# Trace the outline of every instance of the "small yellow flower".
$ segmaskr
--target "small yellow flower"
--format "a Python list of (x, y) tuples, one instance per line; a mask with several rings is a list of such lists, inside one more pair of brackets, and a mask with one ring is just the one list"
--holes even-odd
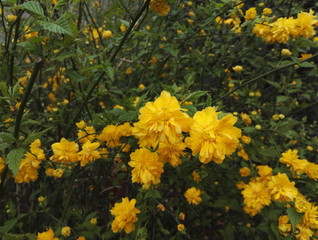
[(179, 219), (183, 221), (184, 221), (185, 217), (185, 214), (182, 212), (180, 212), (179, 215)]
[(177, 227), (178, 231), (184, 231), (185, 227), (183, 224), (178, 224)]
[(285, 56), (291, 56), (292, 54), (292, 52), (288, 49), (282, 49), (281, 52), (282, 55)]
[(233, 71), (237, 72), (238, 73), (242, 72), (243, 71), (243, 67), (239, 65), (235, 65), (237, 66), (232, 67)]
[(127, 68), (125, 72), (127, 75), (133, 74), (131, 73), (133, 72), (131, 68)]
[(187, 4), (188, 6), (192, 6), (193, 4), (193, 2), (192, 1), (188, 1)]
[(92, 218), (90, 221), (90, 222), (92, 225), (96, 225), (97, 223), (97, 218)]
[(244, 167), (240, 169), (240, 175), (243, 177), (251, 176), (250, 175), (251, 172), (249, 168), (245, 167)]
[(123, 24), (121, 24), (120, 29), (121, 32), (126, 32), (127, 31), (127, 27)]
[(257, 125), (256, 124), (255, 129), (260, 130), (261, 130), (262, 126), (261, 128), (261, 125)]
[(157, 205), (157, 207), (160, 211), (164, 212), (166, 209), (164, 205), (160, 203), (160, 204)]
[(245, 20), (251, 20), (255, 18), (257, 14), (256, 8), (254, 7), (249, 8), (245, 13), (245, 17), (244, 15)]
[(193, 204), (196, 205), (200, 204), (202, 200), (201, 196), (203, 192), (201, 190), (194, 187), (192, 187), (188, 189), (184, 194), (184, 195), (187, 200), (189, 204)]
[(9, 23), (15, 22), (14, 21), (18, 18), (16, 17), (18, 16), (14, 15), (11, 14), (7, 16), (7, 19)]
[(38, 201), (39, 203), (43, 203), (45, 201), (45, 197), (44, 196), (40, 196), (39, 198), (38, 196)]
[(264, 8), (263, 10), (263, 14), (266, 16), (268, 16), (272, 14), (272, 10), (269, 8)]
[(65, 237), (69, 237), (71, 235), (71, 231), (70, 227), (66, 226), (64, 227), (63, 227), (61, 231), (61, 235)]

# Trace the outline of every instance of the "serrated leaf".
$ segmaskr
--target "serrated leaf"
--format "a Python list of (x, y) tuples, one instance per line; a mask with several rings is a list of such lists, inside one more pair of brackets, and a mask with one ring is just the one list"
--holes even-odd
[(265, 80), (266, 82), (275, 87), (278, 89), (282, 88), (281, 87), (279, 83), (273, 81), (267, 80)]
[(1, 132), (0, 135), (0, 143), (4, 143), (11, 144), (15, 142), (16, 141), (15, 137), (11, 134), (6, 132)]
[(3, 233), (8, 232), (17, 224), (18, 220), (17, 218), (13, 218), (15, 219), (11, 219), (5, 222), (6, 223), (2, 226), (0, 226), (0, 233)]
[(126, 111), (128, 112), (124, 112), (118, 119), (118, 122), (127, 122), (136, 121), (138, 118), (138, 112), (136, 111)]
[(68, 0), (58, 0), (55, 6), (54, 5), (54, 9), (60, 9), (66, 4)]
[(35, 140), (41, 137), (43, 134), (52, 129), (53, 128), (48, 128), (40, 132), (34, 133), (30, 133), (27, 137), (23, 142), (23, 143), (26, 147), (28, 145)]
[(3, 143), (1, 144), (0, 145), (0, 151), (2, 151), (9, 147), (11, 145), (7, 143)]
[(61, 17), (54, 22), (40, 21), (37, 22), (45, 29), (51, 32), (61, 34), (66, 34), (72, 36), (73, 36), (73, 34), (70, 28), (68, 20), (66, 16), (67, 15), (62, 15)]
[(192, 93), (191, 93), (185, 98), (183, 102), (188, 101), (192, 101), (196, 100), (200, 97), (207, 94), (207, 91), (196, 91)]
[(298, 64), (300, 67), (309, 68), (315, 67), (315, 65), (310, 63), (306, 61), (304, 62), (302, 62)]
[(39, 2), (33, 1), (28, 1), (22, 4), (17, 6), (17, 8), (26, 10), (28, 12), (33, 16), (38, 16), (45, 17), (43, 9), (40, 4)]
[(114, 81), (115, 74), (114, 73), (114, 68), (111, 66), (107, 66), (106, 68), (106, 72), (108, 76), (111, 80), (112, 81)]
[(20, 163), (25, 151), (23, 148), (19, 148), (15, 149), (12, 149), (7, 156), (7, 162), (9, 169), (13, 172), (14, 176), (16, 175), (19, 169)]
[(296, 225), (300, 222), (304, 214), (305, 213), (298, 213), (295, 208), (291, 207), (289, 208), (287, 208), (286, 212), (292, 226), (292, 229), (295, 230)]

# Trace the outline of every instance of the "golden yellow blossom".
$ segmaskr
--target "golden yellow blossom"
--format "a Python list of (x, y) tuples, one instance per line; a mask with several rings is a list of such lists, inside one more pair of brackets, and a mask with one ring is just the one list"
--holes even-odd
[(134, 223), (138, 221), (137, 214), (141, 212), (135, 207), (136, 201), (134, 198), (130, 200), (126, 197), (121, 199), (123, 200), (119, 203), (115, 203), (115, 206), (110, 210), (111, 214), (115, 216), (115, 218), (112, 223), (111, 226), (113, 232), (116, 233), (120, 231), (124, 230), (127, 234), (132, 232), (136, 229)]
[(193, 204), (196, 205), (200, 204), (202, 200), (201, 196), (203, 192), (201, 190), (194, 187), (192, 187), (188, 189), (184, 194), (184, 195), (187, 200), (189, 204)]

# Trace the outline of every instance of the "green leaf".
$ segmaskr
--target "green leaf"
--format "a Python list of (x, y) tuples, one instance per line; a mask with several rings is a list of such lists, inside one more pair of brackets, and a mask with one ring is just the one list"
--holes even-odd
[(7, 96), (8, 97), (9, 96), (8, 92), (8, 88), (6, 83), (4, 82), (0, 82), (0, 92), (1, 92), (3, 96)]
[(193, 101), (198, 99), (198, 98), (207, 94), (207, 91), (196, 91), (192, 93), (191, 93), (187, 96), (186, 97), (183, 101), (183, 102), (188, 101)]
[(16, 140), (14, 136), (12, 134), (4, 132), (1, 132), (0, 135), (0, 143), (4, 143), (11, 144), (15, 142)]
[(3, 143), (1, 144), (0, 145), (0, 151), (2, 151), (6, 149), (11, 145), (7, 143)]
[(288, 216), (288, 217), (292, 226), (292, 229), (295, 230), (296, 225), (300, 222), (304, 214), (305, 213), (298, 213), (295, 208), (291, 207), (289, 209), (288, 207), (286, 211)]
[(14, 176), (16, 175), (19, 169), (20, 163), (25, 151), (24, 148), (18, 148), (16, 149), (12, 149), (7, 156), (7, 162), (9, 169), (13, 172)]
[(15, 219), (11, 219), (7, 221), (6, 221), (4, 225), (0, 227), (0, 233), (3, 233), (8, 232), (17, 224), (18, 220), (17, 218), (13, 218)]
[(147, 230), (146, 227), (142, 227), (138, 229), (136, 238), (134, 239), (141, 240), (147, 240), (148, 238)]
[(66, 34), (72, 36), (73, 36), (73, 34), (70, 28), (69, 21), (66, 16), (65, 14), (63, 15), (53, 23), (53, 22), (42, 21), (38, 21), (39, 24), (45, 29), (51, 32), (61, 34)]
[(127, 122), (136, 121), (138, 118), (138, 112), (136, 111), (126, 111), (128, 112), (124, 112), (118, 119), (118, 122)]
[(106, 68), (106, 72), (108, 76), (111, 80), (112, 81), (114, 81), (115, 74), (114, 73), (114, 68), (111, 66), (107, 66)]
[(35, 140), (41, 137), (43, 134), (52, 129), (53, 128), (48, 128), (40, 132), (34, 133), (35, 132), (30, 133), (27, 137), (23, 142), (23, 145), (26, 146), (28, 145)]
[(43, 9), (40, 4), (39, 2), (33, 1), (29, 1), (17, 6), (17, 8), (21, 9), (25, 9), (28, 12), (33, 16), (35, 17), (38, 16), (45, 17)]
[(302, 62), (298, 64), (300, 67), (309, 68), (315, 67), (315, 65), (310, 63), (306, 61), (304, 62)]
[(84, 77), (79, 73), (75, 71), (71, 70), (69, 71), (67, 71), (67, 75), (69, 76), (72, 81), (77, 82), (81, 82), (85, 80), (85, 77)]
[(60, 9), (66, 4), (68, 0), (59, 0), (54, 7), (54, 9)]

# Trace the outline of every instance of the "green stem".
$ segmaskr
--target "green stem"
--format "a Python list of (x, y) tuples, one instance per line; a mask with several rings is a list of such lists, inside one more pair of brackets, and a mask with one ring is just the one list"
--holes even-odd
[(38, 74), (42, 66), (43, 59), (41, 59), (35, 63), (34, 68), (32, 74), (30, 78), (22, 99), (21, 104), (18, 111), (15, 124), (14, 133), (15, 134), (13, 134), (16, 139), (18, 138), (19, 130), (22, 118), (24, 111), (25, 108), (32, 89)]

